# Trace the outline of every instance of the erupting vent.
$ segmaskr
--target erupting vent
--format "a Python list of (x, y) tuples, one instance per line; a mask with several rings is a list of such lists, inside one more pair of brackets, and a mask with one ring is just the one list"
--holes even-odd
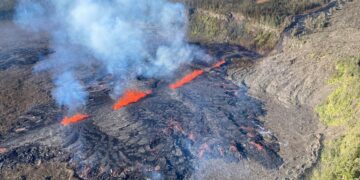
[(117, 110), (122, 108), (130, 104), (137, 102), (142, 99), (151, 94), (151, 92), (150, 90), (146, 91), (142, 92), (144, 91), (130, 90), (126, 90), (124, 94), (119, 100), (115, 105), (114, 103), (113, 110)]
[[(279, 146), (274, 136), (265, 129), (257, 117), (263, 115), (262, 104), (258, 101), (246, 95), (246, 87), (238, 87), (222, 77), (224, 72), (220, 70), (204, 71), (198, 70), (202, 73), (193, 73), (181, 79), (178, 87), (192, 80), (192, 82), (178, 88), (175, 94), (164, 87), (151, 92), (151, 96), (147, 96), (150, 92), (126, 93), (120, 99), (121, 108), (132, 102), (138, 102), (124, 108), (125, 112), (118, 115), (106, 111), (107, 106), (89, 108), (94, 115), (92, 119), (94, 123), (87, 122), (71, 127), (74, 129), (68, 129), (67, 140), (64, 146), (71, 152), (75, 152), (72, 158), (71, 164), (77, 171), (80, 177), (85, 178), (99, 177), (104, 178), (116, 177), (121, 178), (152, 178), (156, 177), (175, 178), (190, 178), (194, 172), (203, 161), (220, 158), (230, 162), (237, 162), (247, 159), (256, 161), (268, 168), (276, 168), (282, 163), (282, 159), (278, 156)], [(218, 67), (225, 63), (221, 61), (211, 67)], [(124, 97), (137, 97), (130, 100)]]
[[(64, 159), (80, 178), (89, 179), (109, 179), (113, 178), (132, 179), (157, 178), (174, 179), (189, 179), (200, 168), (202, 163), (212, 159), (223, 159), (228, 162), (255, 161), (267, 168), (278, 168), (282, 163), (282, 159), (277, 153), (280, 147), (276, 138), (267, 130), (263, 126), (257, 117), (264, 115), (261, 102), (248, 96), (246, 92), (246, 87), (240, 87), (223, 78), (225, 73), (223, 69), (214, 69), (210, 70), (196, 70), (192, 73), (185, 76), (177, 82), (170, 85), (170, 89), (176, 89), (176, 91), (169, 91), (169, 85), (157, 85), (158, 89), (151, 91), (127, 90), (113, 107), (112, 101), (107, 94), (110, 90), (101, 83), (101, 88), (93, 87), (99, 91), (93, 91), (89, 97), (97, 100), (88, 105), (86, 111), (89, 115), (80, 114), (70, 117), (65, 117), (60, 124), (65, 125), (74, 124), (65, 128), (57, 128), (58, 124), (38, 126), (36, 130), (23, 134), (18, 138), (10, 136), (0, 145), (4, 147), (21, 147), (25, 151), (27, 147), (20, 144), (49, 144), (56, 149), (48, 149), (49, 152), (59, 152), (59, 148), (70, 153), (55, 153), (56, 158)], [(4, 157), (9, 157), (18, 150), (9, 148), (4, 153)], [(32, 158), (43, 160), (42, 156), (37, 156), (30, 151), (26, 151)], [(226, 61), (220, 61), (211, 67), (215, 68), (220, 67)], [(5, 166), (16, 163), (16, 157), (13, 161), (5, 162)], [(124, 108), (123, 111), (111, 111), (111, 106), (113, 110)], [(33, 116), (39, 120), (46, 116)], [(32, 110), (27, 116), (31, 117)], [(75, 123), (88, 119), (82, 123)]]
[(61, 124), (65, 126), (71, 124), (79, 122), (84, 120), (88, 118), (89, 118), (89, 116), (84, 114), (77, 114), (71, 117), (66, 117), (62, 120)]
[(218, 68), (222, 66), (222, 65), (226, 63), (226, 61), (222, 59), (223, 60), (221, 60), (213, 65), (212, 68)]
[(173, 84), (172, 84), (168, 86), (172, 89), (176, 89), (190, 82), (196, 78), (204, 73), (204, 71), (202, 70), (194, 70), (193, 72), (187, 75), (180, 80), (176, 82)]

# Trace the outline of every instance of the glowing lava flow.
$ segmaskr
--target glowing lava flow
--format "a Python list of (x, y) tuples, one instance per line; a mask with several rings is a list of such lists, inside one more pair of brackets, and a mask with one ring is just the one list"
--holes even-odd
[(113, 109), (113, 110), (117, 110), (122, 108), (130, 104), (137, 102), (142, 99), (151, 94), (151, 90), (142, 92), (144, 91), (130, 90), (126, 90), (128, 91), (125, 91), (124, 95), (120, 98), (118, 102), (114, 104)]
[(79, 122), (84, 120), (88, 118), (89, 118), (89, 116), (85, 114), (77, 114), (71, 117), (66, 117), (68, 116), (64, 117), (64, 118), (61, 123), (61, 124), (65, 126)]
[(212, 68), (218, 68), (222, 66), (222, 65), (226, 63), (226, 61), (222, 59), (223, 60), (221, 60), (213, 65)]
[[(190, 82), (196, 78), (204, 73), (204, 71), (202, 70), (194, 70), (192, 73), (188, 74), (178, 81), (168, 86), (172, 89), (176, 89)], [(226, 61), (222, 59), (223, 60), (221, 60), (213, 65), (212, 68), (218, 68), (222, 66), (222, 65), (226, 63)]]
[(202, 70), (194, 70), (193, 72), (187, 75), (178, 81), (174, 83), (169, 85), (170, 88), (172, 89), (176, 89), (190, 82), (196, 78), (197, 77), (203, 74), (205, 72)]

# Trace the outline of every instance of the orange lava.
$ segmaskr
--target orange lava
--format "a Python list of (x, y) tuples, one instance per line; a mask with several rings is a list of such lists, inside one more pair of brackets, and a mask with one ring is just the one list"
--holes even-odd
[(221, 60), (213, 65), (212, 68), (218, 68), (222, 66), (222, 65), (226, 63), (226, 61), (222, 59), (223, 60)]
[(172, 89), (176, 89), (190, 82), (196, 78), (204, 73), (204, 71), (202, 70), (194, 70), (192, 73), (188, 74), (178, 81), (174, 83), (169, 85), (170, 88)]
[(117, 110), (122, 108), (130, 104), (137, 102), (142, 99), (151, 94), (151, 92), (150, 90), (146, 91), (128, 90), (124, 92), (124, 94), (118, 101), (118, 102), (114, 104), (113, 109), (113, 110)]
[(79, 122), (84, 120), (88, 118), (89, 118), (89, 116), (84, 114), (79, 114), (81, 113), (77, 114), (71, 117), (66, 117), (68, 116), (64, 117), (64, 118), (61, 123), (61, 124), (65, 126)]

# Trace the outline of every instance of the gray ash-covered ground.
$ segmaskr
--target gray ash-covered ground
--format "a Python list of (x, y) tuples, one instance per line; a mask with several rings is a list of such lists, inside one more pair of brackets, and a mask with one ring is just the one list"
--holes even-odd
[[(122, 178), (127, 179), (146, 178), (189, 179), (197, 169), (200, 161), (205, 161), (209, 159), (224, 159), (228, 162), (254, 161), (269, 169), (278, 168), (282, 163), (281, 157), (277, 154), (279, 147), (277, 140), (263, 125), (258, 118), (266, 113), (263, 109), (261, 102), (246, 95), (246, 86), (240, 87), (225, 79), (226, 66), (218, 69), (207, 70), (204, 74), (188, 84), (176, 90), (172, 90), (167, 87), (169, 82), (139, 79), (140, 83), (149, 84), (153, 89), (153, 93), (139, 102), (117, 111), (112, 111), (111, 107), (114, 102), (108, 95), (110, 91), (107, 87), (105, 82), (94, 83), (89, 102), (84, 111), (91, 116), (88, 120), (69, 126), (62, 126), (59, 121), (66, 114), (51, 101), (45, 101), (41, 104), (35, 105), (24, 112), (14, 121), (0, 140), (1, 153), (0, 157), (1, 169), (10, 169), (18, 164), (34, 164), (39, 160), (49, 162), (67, 162), (68, 167), (75, 170), (75, 175), (79, 178), (98, 178), (103, 179)], [(3, 51), (1, 71), (18, 68), (29, 68), (50, 51), (44, 47), (37, 53), (19, 48), (16, 52), (24, 50), (25, 60), (29, 58), (30, 63), (20, 63), (6, 58), (6, 50)], [(246, 52), (237, 47), (215, 45), (207, 48), (216, 56), (236, 55), (258, 56), (254, 53)], [(193, 67), (202, 68), (210, 66), (197, 64)], [(177, 79), (184, 75), (185, 71), (178, 74)], [(47, 94), (52, 89), (47, 89)], [(185, 68), (186, 72), (191, 69)]]

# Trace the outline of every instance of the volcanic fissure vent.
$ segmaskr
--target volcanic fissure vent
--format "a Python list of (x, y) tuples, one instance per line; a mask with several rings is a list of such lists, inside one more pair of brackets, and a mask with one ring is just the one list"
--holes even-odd
[(224, 159), (229, 162), (236, 162), (248, 159), (256, 161), (267, 168), (276, 168), (282, 164), (282, 160), (277, 153), (280, 149), (276, 138), (269, 132), (257, 118), (265, 113), (262, 108), (262, 103), (246, 95), (246, 87), (240, 87), (222, 78), (225, 73), (220, 69), (214, 69), (199, 76), (191, 82), (178, 88), (174, 91), (166, 86), (162, 86), (141, 100), (115, 111), (109, 110), (110, 103), (99, 106), (89, 107), (91, 117), (88, 121), (70, 126), (65, 135), (68, 139), (65, 146), (70, 152), (74, 152), (71, 162), (82, 177), (104, 176), (130, 178), (141, 177), (190, 178), (201, 161), (212, 159)]

